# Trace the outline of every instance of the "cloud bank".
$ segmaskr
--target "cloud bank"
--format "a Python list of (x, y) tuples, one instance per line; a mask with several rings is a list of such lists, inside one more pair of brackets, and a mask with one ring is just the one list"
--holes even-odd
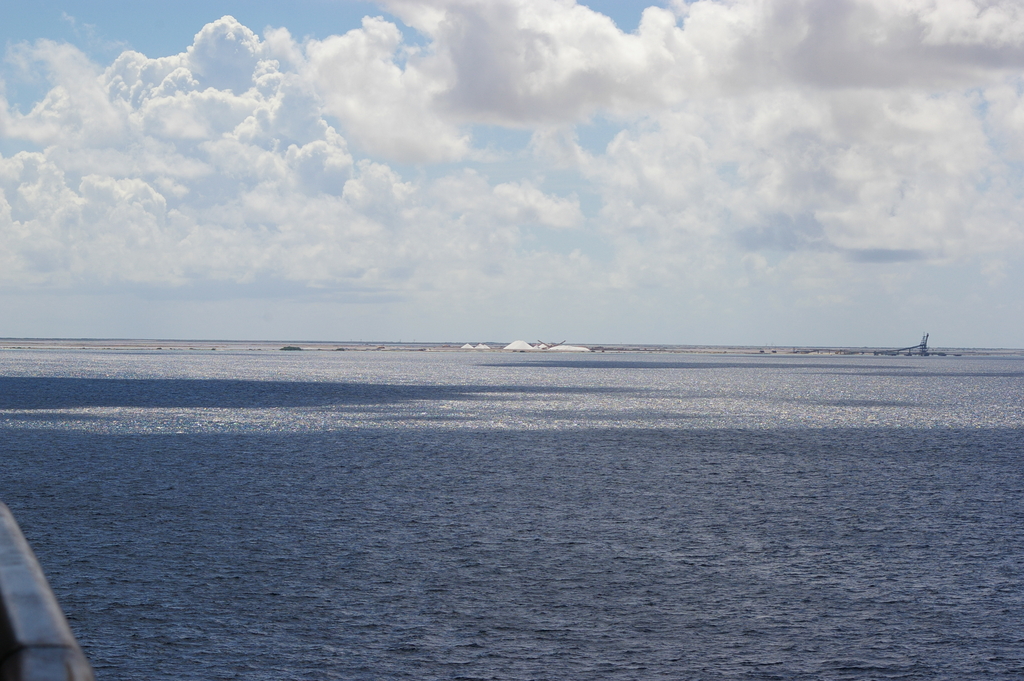
[[(49, 89), (29, 107), (0, 101), (0, 137), (35, 149), (0, 156), (0, 286), (12, 296), (31, 291), (165, 289), (275, 281), (303, 290), (413, 306), (478, 311), (495, 306), (485, 291), (516, 293), (542, 317), (558, 318), (574, 296), (602, 330), (638, 299), (706, 315), (776, 303), (779, 309), (847, 306), (854, 324), (864, 299), (885, 300), (921, 279), (959, 278), (975, 296), (1015, 284), (1006, 277), (1024, 257), (1021, 201), (1024, 146), (1024, 9), (1016, 2), (957, 0), (706, 0), (647, 8), (636, 32), (624, 33), (608, 18), (572, 0), (384, 0), (380, 6), (392, 18), (370, 17), (346, 34), (298, 41), (282, 27), (258, 35), (229, 15), (205, 25), (181, 54), (156, 59), (128, 50), (110, 64), (94, 64), (73, 46), (40, 40), (7, 51), (7, 77), (45, 77)], [(520, 131), (531, 141), (518, 147), (494, 143), (499, 130)], [(597, 145), (580, 139), (599, 127), (608, 138)], [(678, 332), (651, 322), (641, 335)], [(1024, 334), (1019, 324), (1002, 324), (1003, 333)]]

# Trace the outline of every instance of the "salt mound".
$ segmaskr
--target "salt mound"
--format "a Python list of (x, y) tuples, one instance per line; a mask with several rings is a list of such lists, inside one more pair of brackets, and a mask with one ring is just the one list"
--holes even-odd
[(469, 350), (475, 349), (473, 345), (469, 343), (467, 343), (460, 347), (460, 349), (471, 349)]
[(591, 352), (590, 349), (582, 346), (562, 345), (552, 347), (548, 349), (551, 351), (574, 352)]
[(524, 341), (518, 340), (511, 343), (503, 348), (506, 350), (516, 350), (520, 351), (529, 350), (534, 350), (534, 348)]
[(482, 343), (475, 346), (475, 349), (480, 350), (490, 350), (491, 348), (485, 344), (482, 344)]

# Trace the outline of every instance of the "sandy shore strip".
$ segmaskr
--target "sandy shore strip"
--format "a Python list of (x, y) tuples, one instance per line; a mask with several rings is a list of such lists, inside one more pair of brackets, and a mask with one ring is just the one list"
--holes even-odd
[[(475, 353), (512, 352), (502, 350), (505, 344), (501, 341), (484, 341), (492, 348), (488, 350), (465, 350), (458, 341), (429, 343), (326, 341), (133, 339), (0, 338), (0, 350), (71, 350), (160, 352), (175, 351), (209, 352), (214, 351), (349, 351), (364, 352), (383, 351), (450, 352)], [(685, 354), (774, 355), (870, 355), (893, 348), (834, 347), (677, 345), (584, 343), (579, 344), (599, 353), (662, 353)], [(1024, 356), (1024, 349), (1002, 348), (950, 348), (937, 347), (929, 349), (933, 356), (943, 353), (947, 356)]]

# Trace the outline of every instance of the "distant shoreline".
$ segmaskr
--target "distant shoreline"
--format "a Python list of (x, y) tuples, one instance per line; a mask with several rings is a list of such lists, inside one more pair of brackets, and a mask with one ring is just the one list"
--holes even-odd
[[(343, 351), (366, 352), (381, 351), (450, 352), (483, 354), (516, 352), (501, 349), (511, 341), (480, 341), (492, 347), (488, 350), (464, 350), (459, 342), (431, 342), (293, 341), (187, 340), (152, 339), (65, 339), (43, 338), (0, 338), (0, 350), (101, 350), (124, 351), (280, 351), (285, 348), (307, 351)], [(723, 345), (612, 344), (575, 343), (589, 348), (596, 353), (719, 354), (785, 356), (817, 356), (828, 355), (851, 356), (874, 356), (875, 352), (892, 351), (894, 347), (735, 346)], [(944, 353), (948, 356), (1024, 356), (1024, 349), (1008, 348), (958, 348), (934, 347), (929, 349), (932, 354)]]

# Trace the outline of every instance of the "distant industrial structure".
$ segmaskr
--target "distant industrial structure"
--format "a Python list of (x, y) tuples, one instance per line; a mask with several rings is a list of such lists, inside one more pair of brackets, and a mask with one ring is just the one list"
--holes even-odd
[(918, 345), (892, 350), (881, 350), (873, 352), (876, 355), (889, 355), (894, 356), (904, 354), (907, 356), (919, 355), (917, 356), (927, 356), (934, 354), (944, 356), (946, 353), (929, 353), (928, 345), (929, 334), (925, 333)]
[(542, 341), (538, 341), (537, 345), (532, 345), (522, 340), (517, 340), (502, 348), (503, 350), (521, 352), (555, 351), (560, 352), (591, 352), (590, 348), (580, 346), (566, 345), (564, 341), (556, 343), (547, 343)]

